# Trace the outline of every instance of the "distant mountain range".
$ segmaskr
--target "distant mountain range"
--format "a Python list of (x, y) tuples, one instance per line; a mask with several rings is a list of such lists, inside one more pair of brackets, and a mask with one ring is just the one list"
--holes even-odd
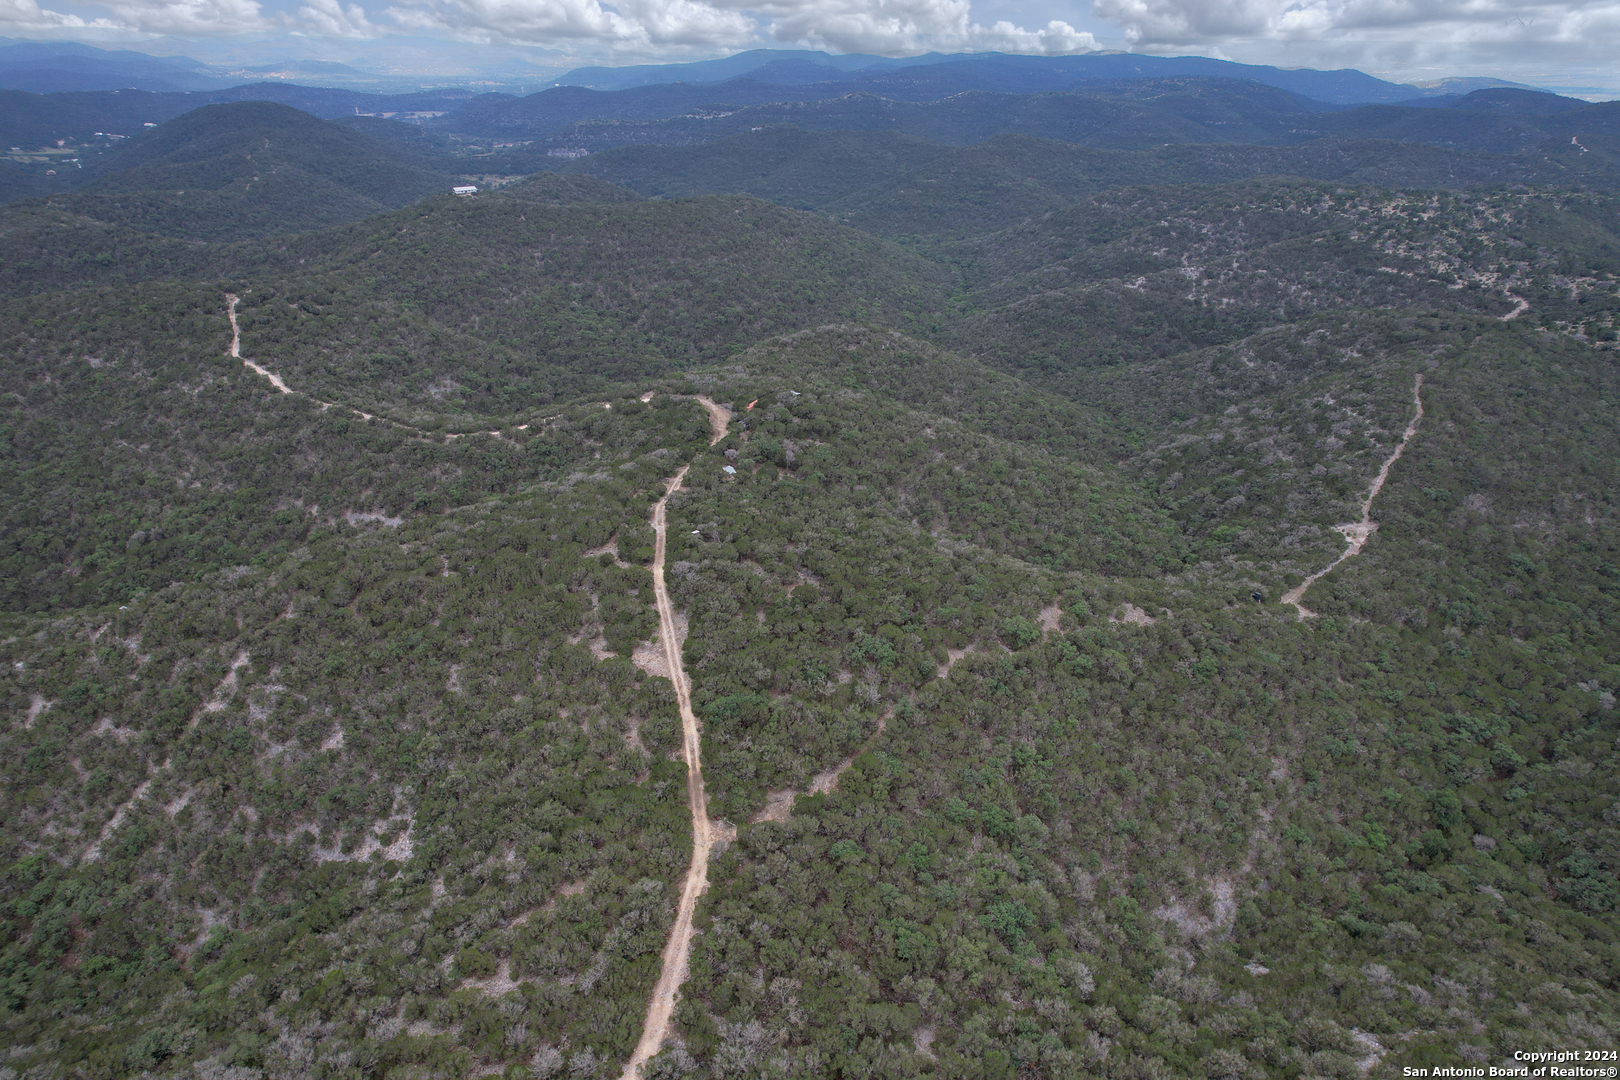
[(318, 85), (381, 93), (410, 93), (426, 88), (473, 87), (521, 92), (550, 85), (567, 69), (546, 64), (553, 54), (543, 50), (463, 45), (406, 38), (385, 38), (345, 43), (341, 54), (331, 56), (308, 40), (295, 37), (233, 44), (194, 42), (168, 38), (142, 43), (150, 51), (108, 50), (76, 42), (28, 41), (0, 37), (0, 89), (18, 89), (41, 93), (128, 89), (149, 91), (220, 90), (266, 79), (287, 82), (297, 79)]
[[(134, 146), (165, 140), (164, 124), (202, 108), (240, 103), (271, 103), (345, 126), (344, 139), (362, 138), (411, 161), (404, 188), (385, 197), (320, 198), (343, 217), (401, 204), (455, 176), (516, 177), (561, 168), (607, 151), (704, 146), (788, 127), (797, 146), (808, 133), (870, 133), (923, 140), (936, 147), (967, 147), (1010, 135), (1127, 153), (1181, 146), (1239, 146), (1240, 165), (1217, 169), (1225, 178), (1253, 175), (1258, 167), (1320, 178), (1377, 175), (1383, 181), (1442, 187), (1474, 183), (1558, 183), (1612, 190), (1620, 185), (1620, 103), (1595, 104), (1523, 87), (1456, 78), (1421, 87), (1384, 82), (1355, 71), (1287, 71), (1203, 59), (1101, 54), (1047, 58), (998, 55), (916, 57), (906, 62), (808, 52), (759, 51), (717, 61), (620, 69), (580, 69), (566, 77), (576, 82), (521, 96), (456, 87), (392, 95), (271, 80), (216, 89), (0, 91), (0, 202), (73, 191), (129, 165)], [(178, 58), (22, 43), (0, 47), (0, 67), (104, 80), (141, 70), (180, 86), (212, 77), (205, 65)], [(620, 175), (622, 155), (582, 167), (637, 187), (637, 167)], [(1396, 153), (1397, 143), (1484, 156), (1475, 160)], [(374, 152), (321, 136), (322, 160)], [(741, 178), (723, 183), (718, 176), (700, 189), (756, 190)], [(328, 73), (345, 65), (305, 60), (289, 67)], [(1258, 149), (1317, 146), (1288, 160)], [(659, 185), (671, 184), (673, 158), (658, 165)], [(584, 81), (628, 84), (618, 89), (593, 88)], [(710, 157), (724, 171), (729, 148)], [(1179, 174), (1196, 180), (1196, 164)], [(295, 203), (301, 187), (284, 188)], [(1378, 161), (1401, 162), (1392, 173)]]
[(71, 42), (53, 43), (25, 42), (0, 46), (0, 88), (26, 90), (38, 93), (101, 91), (138, 87), (150, 91), (167, 92), (220, 88), (223, 81), (204, 64), (187, 57), (154, 56), (129, 50), (109, 51)]
[[(1291, 142), (1333, 134), (1380, 135), (1383, 127), (1457, 127), (1459, 116), (1420, 118), (1437, 106), (1514, 116), (1578, 114), (1586, 125), (1605, 107), (1522, 88), (1498, 87), (1459, 96), (1399, 86), (1408, 95), (1393, 112), (1370, 112), (1338, 101), (1358, 79), (1373, 91), (1383, 84), (1359, 73), (1281, 72), (1288, 76), (1333, 76), (1317, 96), (1256, 79), (1195, 75), (1070, 78), (1069, 58), (1000, 57), (997, 62), (973, 61), (865, 74), (862, 82), (769, 82), (752, 74), (718, 83), (678, 82), (603, 91), (569, 84), (522, 97), (457, 88), (391, 95), (274, 81), (207, 90), (93, 90), (42, 94), (0, 88), (0, 144), (26, 151), (58, 142), (127, 136), (204, 105), (255, 100), (283, 103), (323, 118), (366, 115), (425, 123), (442, 131), (477, 137), (530, 140), (559, 137), (573, 150), (642, 143), (698, 142), (773, 123), (855, 129), (888, 128), (968, 144), (1007, 130), (1109, 146), (1094, 134), (1112, 124), (1125, 142)], [(172, 82), (203, 78), (194, 67), (164, 59)], [(1474, 118), (1465, 127), (1501, 127), (1500, 121)], [(126, 63), (86, 56), (89, 66)], [(1432, 141), (1419, 131), (1414, 141)]]
[(572, 157), (624, 145), (691, 145), (784, 123), (812, 130), (887, 130), (965, 146), (1003, 133), (1017, 133), (1093, 146), (1131, 149), (1182, 143), (1298, 144), (1322, 138), (1381, 138), (1498, 153), (1521, 153), (1549, 137), (1609, 132), (1620, 112), (1614, 103), (1594, 104), (1537, 91), (1496, 88), (1389, 105), (1337, 106), (1252, 81), (1193, 76), (1080, 83), (1066, 90), (1026, 93), (974, 90), (926, 100), (905, 100), (866, 91), (810, 96), (802, 86), (775, 87), (745, 78), (711, 86), (676, 84), (603, 92), (564, 86), (519, 99), (487, 94), (426, 122), (437, 130), (480, 138), (531, 141), (551, 152)]
[(1329, 104), (1391, 103), (1454, 94), (1492, 86), (1532, 88), (1496, 79), (1445, 80), (1422, 86), (1388, 82), (1353, 69), (1322, 71), (1307, 69), (1288, 70), (1200, 57), (1162, 57), (1116, 52), (1099, 52), (1072, 56), (1046, 57), (999, 54), (931, 54), (903, 59), (807, 51), (755, 50), (718, 60), (679, 64), (578, 68), (558, 80), (558, 85), (617, 90), (680, 82), (706, 86), (743, 78), (780, 87), (817, 87), (862, 90), (901, 100), (929, 100), (971, 90), (1025, 93), (1065, 89), (1082, 82), (1198, 76), (1246, 80), (1282, 89)]
[[(599, 90), (622, 90), (678, 83), (705, 86), (743, 79), (780, 88), (799, 87), (795, 97), (809, 99), (858, 89), (899, 100), (930, 100), (970, 90), (1024, 93), (1065, 89), (1082, 82), (1195, 76), (1245, 79), (1331, 104), (1387, 103), (1462, 93), (1493, 86), (1527, 87), (1502, 80), (1484, 78), (1444, 79), (1419, 85), (1388, 82), (1355, 70), (1290, 70), (1198, 57), (1161, 57), (1115, 52), (1049, 57), (999, 54), (930, 54), (898, 59), (871, 55), (760, 49), (720, 59), (689, 63), (577, 68), (557, 78), (555, 71), (497, 58), (488, 70), (442, 81), (463, 86), (576, 86)], [(133, 89), (157, 92), (225, 89), (261, 78), (304, 81), (349, 89), (387, 89), (401, 79), (399, 65), (379, 56), (353, 56), (343, 62), (297, 55), (275, 56), (273, 51), (245, 63), (205, 62), (188, 56), (105, 50), (75, 42), (0, 41), (0, 88), (44, 93)]]

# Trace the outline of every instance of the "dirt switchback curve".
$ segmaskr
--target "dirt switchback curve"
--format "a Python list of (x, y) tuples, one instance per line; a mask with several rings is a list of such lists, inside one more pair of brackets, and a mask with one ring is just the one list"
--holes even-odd
[(1282, 595), (1282, 602), (1295, 606), (1301, 620), (1316, 615), (1302, 604), (1303, 598), (1310, 586), (1346, 560), (1359, 554), (1378, 526), (1370, 517), (1372, 503), (1382, 489), (1392, 468), (1415, 433), (1424, 413), (1421, 395), (1423, 374), (1417, 374), (1414, 381), (1413, 396), (1416, 409), (1399, 442), (1373, 481), (1362, 505), (1362, 516), (1359, 522), (1337, 525), (1334, 530), (1343, 534), (1347, 542), (1346, 550), (1328, 566), (1306, 578), (1300, 585)]
[[(653, 507), (651, 522), (655, 535), (652, 577), (665, 661), (675, 692), (682, 725), (684, 753), (688, 766), (688, 797), (693, 829), (693, 853), (670, 936), (663, 951), (661, 971), (651, 996), (641, 1038), (623, 1072), (623, 1080), (638, 1080), (643, 1065), (659, 1052), (668, 1035), (678, 990), (687, 977), (696, 902), (707, 886), (707, 868), (715, 836), (714, 823), (709, 819), (701, 765), (701, 727), (691, 707), (690, 686), (682, 660), (682, 646), (664, 576), (667, 541), (667, 503), (678, 489), (690, 466), (683, 466), (667, 483), (665, 493)], [(712, 430), (711, 446), (723, 439), (729, 425), (730, 412), (706, 397), (697, 398), (709, 414)]]

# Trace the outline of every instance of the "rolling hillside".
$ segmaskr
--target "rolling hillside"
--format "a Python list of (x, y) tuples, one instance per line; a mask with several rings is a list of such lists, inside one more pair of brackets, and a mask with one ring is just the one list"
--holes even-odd
[(1109, 150), (1010, 135), (963, 147), (891, 133), (767, 129), (697, 147), (620, 149), (464, 199), (442, 194), (444, 144), (378, 137), (272, 105), (201, 109), (133, 141), (91, 187), (0, 211), (0, 705), (0, 1025), (4, 1075), (204, 1080), (620, 1077), (633, 1059), (647, 1078), (1394, 1078), (1420, 1068), (1506, 1066), (1525, 1047), (1607, 1051), (1620, 1024), (1620, 829), (1615, 694), (1620, 693), (1619, 234), (1614, 198), (1585, 182), (1527, 187), (1566, 161), (1368, 142)]
[(1400, 188), (1493, 189), (1512, 184), (1558, 185), (1611, 193), (1617, 189), (1606, 159), (1567, 145), (1524, 159), (1369, 140), (1324, 140), (1298, 147), (1170, 145), (1143, 151), (1105, 150), (1019, 135), (1001, 135), (971, 147), (957, 147), (889, 132), (813, 132), (785, 125), (689, 147), (623, 147), (567, 163), (560, 172), (595, 176), (655, 198), (736, 192), (817, 211), (879, 235), (920, 241), (974, 235), (1068, 207), (1082, 197), (1108, 189), (1138, 184), (1225, 183), (1259, 177), (1283, 176)]

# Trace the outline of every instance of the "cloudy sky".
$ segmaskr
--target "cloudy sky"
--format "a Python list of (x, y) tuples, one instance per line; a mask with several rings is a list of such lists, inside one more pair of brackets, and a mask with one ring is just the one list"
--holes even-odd
[(70, 36), (101, 44), (167, 35), (198, 40), (197, 55), (232, 42), (294, 37), (314, 51), (338, 57), (397, 36), (539, 48), (563, 67), (582, 62), (627, 63), (705, 58), (757, 47), (800, 47), (890, 55), (966, 51), (1065, 53), (1105, 47), (1156, 53), (1187, 53), (1292, 67), (1353, 67), (1404, 80), (1490, 74), (1548, 86), (1620, 86), (1620, 0), (0, 0), (0, 37), (29, 38)]

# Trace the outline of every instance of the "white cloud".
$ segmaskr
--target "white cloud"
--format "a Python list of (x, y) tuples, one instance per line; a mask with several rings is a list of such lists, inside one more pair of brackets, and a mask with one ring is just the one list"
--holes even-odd
[(363, 8), (356, 4), (350, 4), (346, 9), (339, 0), (310, 0), (298, 9), (296, 17), (284, 19), (289, 23), (300, 25), (321, 36), (339, 38), (368, 38), (378, 36), (380, 30), (370, 23)]
[(1096, 48), (1095, 39), (1064, 22), (1052, 20), (1043, 30), (1029, 31), (1004, 20), (987, 27), (972, 21), (969, 0), (767, 0), (747, 5), (766, 21), (766, 33), (778, 42), (839, 51), (898, 55), (929, 51), (999, 51), (1025, 53), (1066, 53)]
[[(227, 37), (247, 32), (294, 31), (316, 39), (372, 39), (399, 31), (475, 44), (539, 45), (613, 61), (690, 57), (770, 45), (801, 45), (810, 49), (901, 55), (931, 52), (1005, 52), (1053, 55), (1097, 49), (1096, 38), (1056, 18), (1033, 30), (1005, 18), (986, 24), (972, 18), (972, 0), (394, 0), (367, 8), (361, 0), (261, 0), (215, 0), (0, 0), (0, 34), (62, 34), (85, 28), (136, 39), (164, 34), (187, 37)], [(1160, 3), (1166, 0), (1105, 0), (1111, 3)], [(54, 3), (67, 11), (40, 9), (40, 3)], [(94, 18), (74, 11), (97, 10)]]
[(1099, 46), (1091, 32), (1080, 32), (1066, 22), (1053, 20), (1040, 30), (1028, 31), (1002, 19), (988, 28), (975, 24), (970, 29), (971, 50), (1055, 55), (1095, 50)]
[(1420, 56), (1462, 45), (1475, 52), (1491, 52), (1496, 47), (1536, 49), (1559, 45), (1611, 47), (1620, 31), (1620, 2), (1609, 0), (1585, 3), (1508, 0), (1093, 0), (1093, 14), (1122, 26), (1133, 45), (1154, 49), (1207, 51), (1238, 43), (1319, 43), (1372, 54)]
[(102, 6), (108, 9), (116, 23), (144, 33), (195, 36), (209, 36), (266, 30), (272, 25), (264, 18), (258, 0), (103, 0)]
[(694, 0), (621, 0), (616, 5), (619, 11), (643, 27), (649, 40), (657, 44), (708, 47), (737, 48), (753, 43), (758, 31), (753, 21), (745, 12)]
[(605, 9), (595, 0), (425, 0), (405, 6), (388, 8), (387, 14), (403, 26), (426, 31), (443, 31), (452, 35), (525, 41), (534, 39), (599, 40), (606, 42), (633, 37), (635, 29), (632, 23)]
[(83, 29), (114, 38), (143, 37), (166, 34), (213, 37), (267, 30), (273, 25), (264, 16), (257, 0), (99, 0), (94, 6), (107, 10), (107, 16), (88, 17), (41, 8), (35, 0), (0, 0), (0, 32), (62, 36), (62, 32)]
[(623, 4), (623, 12), (603, 6), (598, 0), (405, 0), (385, 13), (405, 28), (431, 33), (441, 33), (466, 40), (498, 41), (542, 45), (566, 44), (600, 48), (613, 52), (652, 52), (662, 47), (698, 45), (712, 49), (738, 46), (753, 38), (753, 25), (745, 17), (697, 0), (640, 1)]
[[(1059, 54), (1098, 48), (1097, 38), (1057, 17), (1068, 14), (1077, 0), (385, 0), (0, 0), (0, 35), (134, 41), (162, 34), (219, 39), (239, 34), (296, 31), (308, 41), (356, 41), (403, 33), (477, 49), (487, 44), (538, 46), (566, 52), (568, 64), (678, 60), (762, 46), (790, 46), (893, 55), (959, 51)], [(1111, 23), (1123, 32), (1105, 42), (1146, 52), (1208, 55), (1288, 67), (1358, 67), (1387, 78), (1424, 79), (1456, 74), (1494, 74), (1538, 84), (1620, 84), (1613, 43), (1620, 39), (1620, 0), (1238, 0), (1091, 0), (1091, 31)]]
[[(214, 0), (0, 0), (0, 33), (70, 33), (76, 29), (92, 29), (135, 38), (166, 34), (194, 38), (293, 30), (313, 38), (362, 40), (400, 31), (466, 42), (558, 47), (604, 59), (671, 59), (770, 45), (793, 45), (842, 52), (909, 55), (925, 52), (993, 51), (1055, 55), (1096, 49), (1096, 38), (1058, 19), (1032, 29), (1003, 18), (987, 24), (972, 19), (971, 0), (389, 0), (389, 6), (362, 6), (363, 0)], [(39, 7), (41, 1), (67, 7), (67, 13)], [(99, 9), (95, 18), (72, 13), (85, 8)], [(1111, 2), (1154, 3), (1166, 0), (1107, 0)]]
[(599, 0), (398, 0), (385, 14), (407, 29), (477, 40), (594, 47), (621, 54), (647, 54), (744, 48), (770, 41), (845, 52), (912, 54), (925, 51), (995, 50), (1024, 53), (1069, 53), (1097, 47), (1094, 37), (1058, 20), (1032, 31), (1001, 20), (988, 27), (971, 20), (969, 0), (618, 0), (607, 7)]
[(0, 0), (0, 33), (48, 33), (54, 31), (77, 29), (117, 29), (116, 25), (104, 19), (86, 20), (80, 16), (40, 8), (35, 0)]

